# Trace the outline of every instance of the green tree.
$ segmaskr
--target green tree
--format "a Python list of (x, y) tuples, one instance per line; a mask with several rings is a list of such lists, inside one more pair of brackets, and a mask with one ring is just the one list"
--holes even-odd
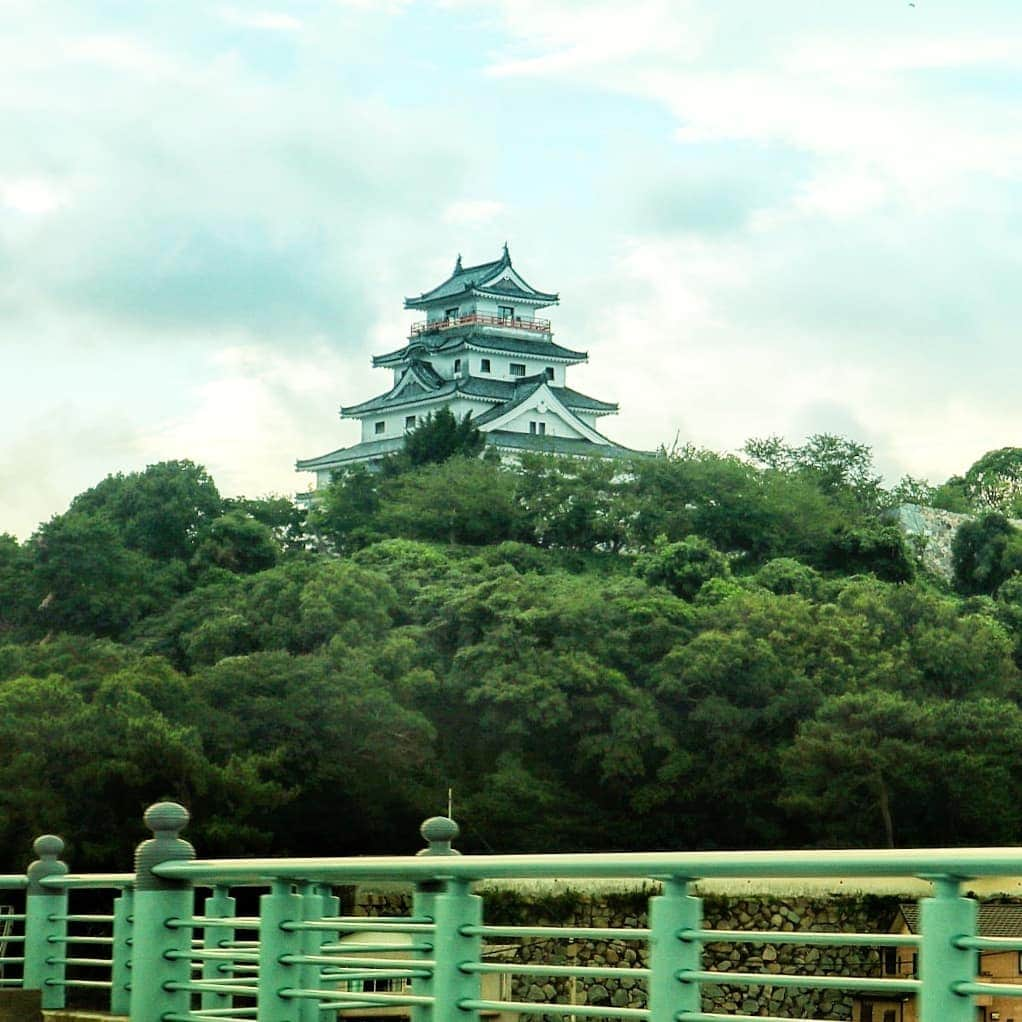
[(206, 526), (192, 558), (192, 565), (199, 568), (216, 567), (238, 574), (251, 574), (273, 567), (281, 555), (280, 545), (271, 528), (243, 510), (234, 509), (215, 519)]
[(453, 457), (474, 458), (481, 453), (485, 444), (485, 438), (473, 422), (469, 412), (459, 421), (449, 407), (445, 406), (435, 412), (430, 413), (412, 430), (405, 435), (403, 454), (411, 467), (442, 463)]
[(963, 480), (962, 490), (971, 507), (980, 512), (998, 512), (1005, 515), (1018, 517), (1022, 512), (1022, 448), (1006, 447), (987, 452), (968, 469)]
[(204, 526), (223, 512), (223, 502), (212, 479), (205, 469), (187, 460), (159, 462), (138, 473), (112, 475), (74, 499), (70, 510), (92, 516), (103, 515), (115, 526), (123, 543), (127, 548), (161, 560), (189, 560)]
[(1001, 514), (991, 513), (977, 520), (962, 522), (952, 541), (952, 561), (956, 586), (964, 595), (993, 594), (1003, 582), (1015, 573), (1022, 571), (1022, 534)]
[(657, 540), (652, 551), (636, 558), (634, 568), (636, 575), (652, 585), (663, 585), (679, 597), (691, 601), (705, 582), (715, 578), (727, 578), (730, 574), (730, 568), (726, 557), (713, 547), (711, 543), (697, 536), (690, 536), (679, 542), (669, 543), (662, 537)]

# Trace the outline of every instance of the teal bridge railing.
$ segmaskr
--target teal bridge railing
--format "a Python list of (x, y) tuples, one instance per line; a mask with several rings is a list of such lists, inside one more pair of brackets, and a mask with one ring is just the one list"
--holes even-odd
[[(25, 912), (11, 914), (6, 953), (1, 985), (39, 991), (43, 1010), (63, 1008), (69, 988), (92, 988), (109, 994), (109, 1010), (138, 1022), (311, 1022), (383, 1008), (405, 1010), (414, 1022), (474, 1022), (484, 1013), (648, 1020), (652, 1022), (702, 1022), (739, 1016), (703, 1011), (701, 991), (706, 984), (832, 989), (898, 998), (914, 994), (920, 1022), (974, 1022), (977, 996), (1022, 997), (1022, 985), (983, 982), (978, 974), (980, 951), (1022, 951), (1022, 939), (978, 936), (976, 901), (961, 892), (973, 878), (1022, 876), (1022, 848), (924, 850), (510, 855), (461, 855), (450, 847), (458, 826), (444, 816), (422, 824), (429, 846), (414, 857), (196, 859), (193, 847), (179, 836), (189, 817), (183, 806), (165, 802), (150, 807), (144, 820), (155, 836), (138, 847), (133, 873), (74, 875), (60, 859), (63, 841), (49, 834), (34, 842), (38, 858), (23, 875), (0, 876), (0, 890), (24, 893)], [(847, 877), (921, 878), (932, 883), (932, 896), (921, 899), (921, 934), (705, 929), (694, 882), (722, 878), (832, 878)], [(475, 882), (508, 879), (633, 879), (653, 882), (647, 927), (618, 928), (488, 925)], [(703, 944), (724, 942), (919, 948), (918, 978), (718, 972), (703, 965)], [(647, 1008), (484, 998), (482, 977), (489, 973), (547, 976), (629, 977), (645, 984)], [(633, 968), (496, 961), (483, 953), (484, 942), (530, 939), (631, 941), (648, 949)], [(414, 890), (409, 917), (341, 916), (334, 888), (374, 881), (402, 881)], [(258, 887), (258, 915), (238, 915), (235, 894)], [(69, 902), (85, 895), (92, 906), (109, 895), (110, 912), (71, 912)], [(761, 1022), (781, 1022), (780, 1017), (757, 1015)]]

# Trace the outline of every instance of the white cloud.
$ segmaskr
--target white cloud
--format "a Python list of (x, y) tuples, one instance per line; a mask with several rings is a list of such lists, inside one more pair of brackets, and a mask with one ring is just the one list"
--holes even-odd
[(219, 12), (222, 19), (230, 23), (246, 28), (258, 30), (282, 32), (294, 32), (301, 31), (303, 24), (301, 20), (283, 12), (265, 11), (250, 11), (232, 7), (225, 7)]
[(70, 197), (66, 189), (44, 178), (29, 177), (13, 179), (0, 180), (0, 203), (21, 214), (32, 216), (49, 214), (60, 209), (68, 204)]
[(477, 199), (464, 199), (452, 202), (444, 209), (442, 217), (445, 222), (459, 226), (476, 227), (489, 222), (502, 215), (506, 212), (506, 205), (502, 202), (497, 200)]

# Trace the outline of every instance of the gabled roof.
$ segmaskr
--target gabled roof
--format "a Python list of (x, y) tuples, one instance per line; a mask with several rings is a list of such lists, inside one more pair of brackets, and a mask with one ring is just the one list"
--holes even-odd
[(499, 296), (511, 294), (521, 298), (540, 301), (547, 304), (557, 303), (558, 294), (542, 292), (532, 287), (514, 270), (506, 243), (501, 258), (495, 261), (463, 268), (459, 254), (452, 275), (440, 284), (416, 297), (405, 299), (405, 308), (419, 308), (440, 300), (475, 290), (481, 293), (492, 293)]
[(505, 334), (471, 331), (464, 333), (445, 332), (434, 339), (419, 338), (402, 348), (373, 357), (373, 366), (391, 368), (411, 358), (421, 358), (433, 353), (453, 353), (465, 347), (488, 351), (499, 351), (514, 355), (527, 355), (571, 362), (588, 362), (588, 353), (566, 348), (550, 340), (510, 336)]
[[(495, 407), (487, 410), (475, 420), (477, 424), (490, 421), (526, 399), (541, 386), (550, 382), (542, 374), (511, 381), (472, 376), (445, 380), (428, 367), (423, 367), (431, 376), (417, 375), (414, 383), (408, 383), (408, 376), (414, 371), (411, 367), (390, 391), (353, 406), (342, 407), (341, 414), (345, 416), (357, 416), (432, 400), (461, 396), (493, 402)], [(572, 411), (593, 414), (609, 414), (618, 412), (618, 403), (599, 400), (569, 388), (548, 385), (552, 394)]]
[[(1017, 938), (1022, 937), (1022, 904), (981, 904), (978, 908), (978, 935), (985, 937), (997, 936)], [(915, 902), (904, 902), (898, 906), (908, 928), (911, 933), (921, 933), (919, 905)]]

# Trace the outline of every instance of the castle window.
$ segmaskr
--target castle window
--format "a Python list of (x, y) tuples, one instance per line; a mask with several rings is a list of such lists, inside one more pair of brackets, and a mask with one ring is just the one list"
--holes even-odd
[(498, 306), (499, 318), (502, 321), (514, 321), (514, 307), (504, 306)]
[(530, 429), (530, 434), (536, 435), (537, 431), (537, 425), (536, 421), (530, 421), (529, 425)]
[(416, 425), (416, 415), (410, 415), (405, 417), (405, 429), (407, 430), (414, 429)]
[(456, 320), (459, 315), (459, 307), (449, 308), (450, 309), (445, 310), (444, 316), (446, 320)]
[(530, 421), (529, 425), (530, 429), (530, 434), (535, 435), (546, 435), (546, 423), (544, 422)]
[(510, 363), (509, 368), (509, 375), (516, 377), (524, 377), (526, 374), (526, 368), (525, 364), (514, 363)]
[(459, 374), (461, 370), (461, 358), (455, 359), (453, 367), (453, 371), (455, 375)]
[(490, 359), (483, 358), (480, 362), (480, 372), (487, 373), (491, 372), (491, 363)]
[(547, 380), (552, 381), (554, 380), (555, 371), (553, 367), (549, 366), (545, 368), (545, 373)]
[(375, 422), (374, 426), (374, 430), (375, 434), (379, 435), (384, 433), (386, 428), (386, 424), (385, 420)]

